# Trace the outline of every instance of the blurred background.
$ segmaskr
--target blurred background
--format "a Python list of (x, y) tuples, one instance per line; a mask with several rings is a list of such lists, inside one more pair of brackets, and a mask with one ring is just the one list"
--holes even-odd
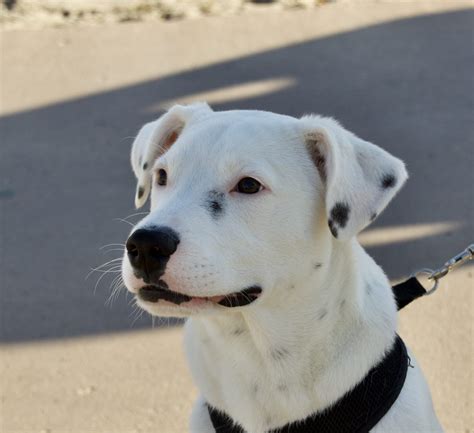
[[(187, 431), (188, 416), (196, 393), (183, 358), (180, 322), (152, 319), (135, 311), (123, 289), (110, 299), (118, 269), (113, 262), (86, 277), (92, 269), (117, 257), (131, 227), (140, 217), (133, 208), (134, 180), (129, 164), (130, 145), (141, 124), (158, 117), (171, 103), (207, 100), (215, 109), (256, 108), (297, 116), (314, 112), (336, 117), (349, 129), (405, 160), (411, 177), (405, 187), (380, 218), (360, 236), (360, 240), (394, 283), (421, 267), (436, 267), (474, 241), (474, 129), (473, 1), (374, 1), (114, 0), (3, 0), (1, 12), (1, 108), (0, 125), (1, 287), (0, 300), (1, 432), (150, 432), (179, 433)], [(414, 351), (425, 372), (441, 422), (448, 432), (473, 433), (473, 267), (468, 265), (446, 277), (436, 295), (415, 302), (400, 313), (400, 333)]]

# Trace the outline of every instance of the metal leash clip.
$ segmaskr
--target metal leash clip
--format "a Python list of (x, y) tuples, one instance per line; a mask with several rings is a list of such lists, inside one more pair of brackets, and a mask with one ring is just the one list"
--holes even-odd
[(411, 276), (416, 277), (419, 275), (428, 275), (428, 279), (433, 281), (433, 285), (430, 289), (426, 291), (426, 295), (430, 295), (437, 289), (440, 279), (447, 275), (451, 270), (457, 267), (462, 265), (470, 260), (474, 259), (474, 244), (471, 244), (464, 250), (449, 260), (442, 266), (436, 270), (428, 269), (429, 268), (422, 269), (416, 272)]

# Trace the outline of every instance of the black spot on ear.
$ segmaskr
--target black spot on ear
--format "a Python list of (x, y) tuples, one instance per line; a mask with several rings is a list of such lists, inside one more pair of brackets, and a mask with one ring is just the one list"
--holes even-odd
[(338, 236), (338, 231), (334, 224), (332, 220), (328, 220), (328, 225), (331, 232), (334, 237), (337, 238)]
[(338, 236), (338, 229), (343, 228), (346, 226), (349, 217), (350, 209), (348, 203), (338, 202), (332, 208), (330, 213), (330, 217), (328, 221), (329, 228), (334, 237), (337, 238)]
[(214, 218), (218, 217), (223, 213), (224, 209), (224, 193), (213, 190), (209, 192), (206, 201), (206, 206), (209, 210)]
[(142, 168), (144, 169), (142, 170), (147, 170), (148, 166), (148, 162), (146, 162), (144, 163)]
[(338, 202), (334, 206), (331, 211), (331, 220), (335, 223), (340, 227), (343, 228), (346, 226), (349, 216), (350, 209), (347, 203)]
[(396, 179), (394, 175), (392, 174), (385, 174), (382, 179), (381, 183), (381, 187), (384, 189), (390, 188), (394, 187), (396, 183)]
[(313, 264), (314, 269), (319, 269), (322, 265), (322, 263), (317, 262)]
[(138, 190), (137, 194), (139, 199), (141, 199), (144, 193), (144, 188), (140, 186), (138, 189)]
[(377, 213), (375, 212), (371, 215), (370, 220), (371, 221), (375, 220), (376, 216), (377, 218)]
[(236, 328), (232, 331), (232, 335), (237, 336), (241, 335), (245, 332), (244, 328)]

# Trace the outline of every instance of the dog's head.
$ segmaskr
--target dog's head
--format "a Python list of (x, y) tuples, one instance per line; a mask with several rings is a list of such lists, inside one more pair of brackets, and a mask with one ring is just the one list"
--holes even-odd
[(300, 119), (260, 111), (237, 111), (215, 112), (205, 103), (186, 106), (175, 106), (157, 120), (143, 126), (134, 142), (131, 157), (133, 169), (138, 180), (135, 202), (137, 207), (143, 206), (150, 195), (151, 212), (134, 227), (127, 241), (122, 270), (126, 287), (136, 295), (140, 306), (155, 315), (181, 316), (201, 312), (220, 312), (254, 307), (274, 293), (282, 294), (327, 258), (333, 244), (350, 240), (380, 213), (402, 185), (407, 176), (403, 163), (380, 148), (355, 136), (331, 119), (307, 115)]

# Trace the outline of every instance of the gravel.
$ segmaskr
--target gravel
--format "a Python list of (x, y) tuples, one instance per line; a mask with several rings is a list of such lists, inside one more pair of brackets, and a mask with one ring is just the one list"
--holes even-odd
[(100, 1), (88, 0), (2, 0), (0, 12), (0, 24), (3, 29), (30, 28), (59, 27), (74, 25), (94, 25), (107, 23), (147, 21), (161, 21), (178, 20), (198, 18), (204, 16), (227, 16), (260, 11), (296, 9), (312, 9), (336, 0), (104, 0)]

